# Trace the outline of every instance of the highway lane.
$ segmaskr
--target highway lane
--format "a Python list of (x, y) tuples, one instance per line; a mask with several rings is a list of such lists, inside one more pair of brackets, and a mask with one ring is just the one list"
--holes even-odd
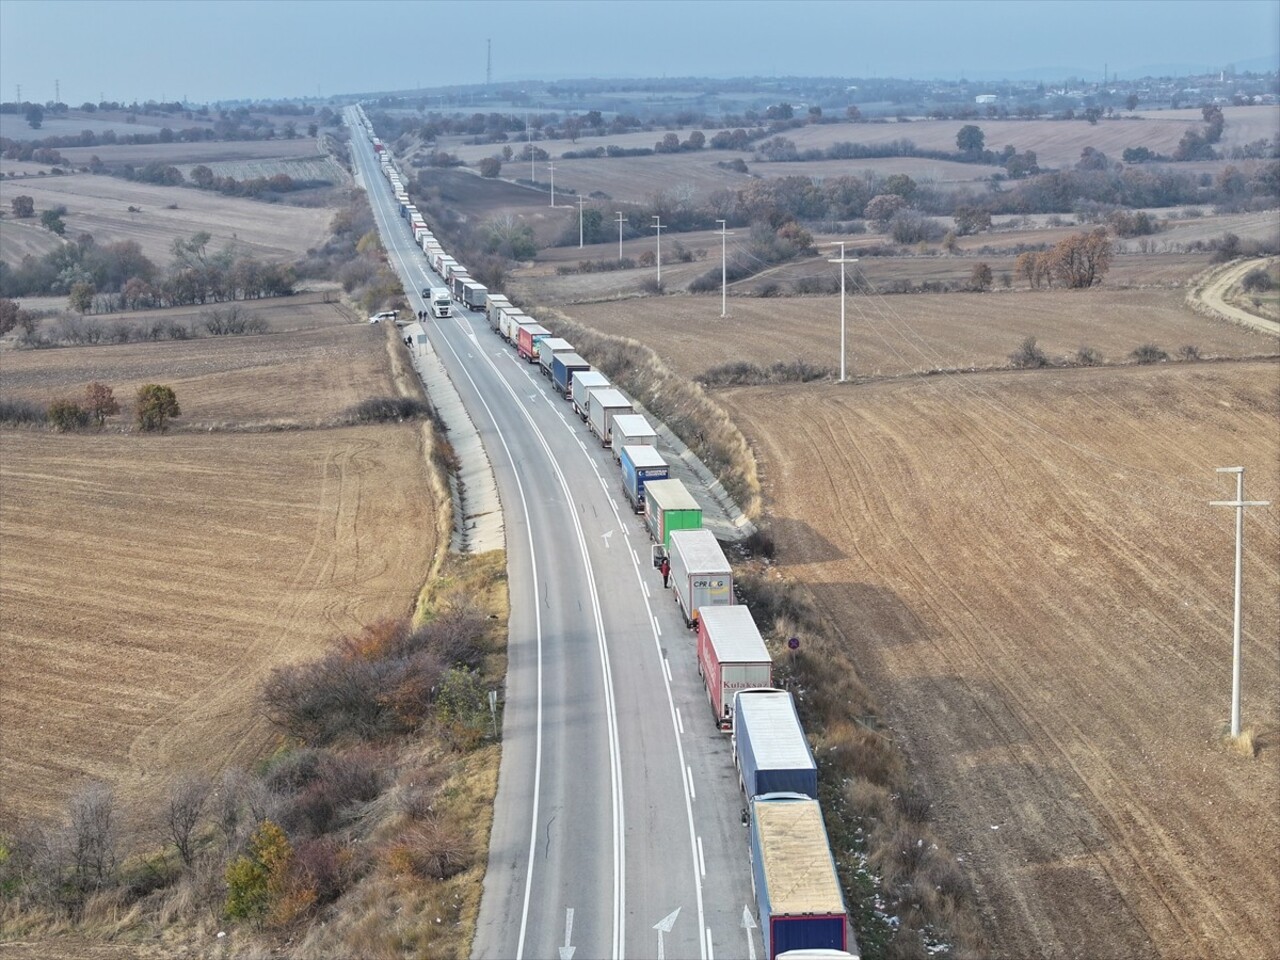
[[(494, 468), (505, 514), (512, 609), (503, 729), (504, 747), (485, 891), (473, 954), (478, 957), (746, 956), (760, 949), (743, 925), (743, 907), (752, 901), (745, 832), (727, 739), (714, 732), (710, 709), (697, 674), (692, 639), (648, 561), (649, 539), (619, 494), (617, 467), (533, 365), (525, 364), (472, 312), (428, 323), (428, 336), (471, 413)], [(392, 262), (419, 309), (418, 289), (438, 283), (397, 212), (367, 140), (357, 133), (351, 143)]]

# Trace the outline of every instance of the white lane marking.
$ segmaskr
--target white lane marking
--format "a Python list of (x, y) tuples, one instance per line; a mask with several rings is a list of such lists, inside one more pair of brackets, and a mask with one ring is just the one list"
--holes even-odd
[(699, 867), (701, 874), (704, 878), (706, 873), (702, 839), (700, 835), (697, 839), (697, 847)]
[(643, 591), (647, 599), (651, 597), (649, 586), (647, 582), (642, 582)]
[[(691, 766), (687, 766), (689, 792), (692, 798), (696, 801), (696, 791), (694, 787), (693, 774)], [(701, 851), (701, 845), (700, 847), (700, 853)]]
[(711, 929), (708, 925), (706, 928), (706, 947), (705, 952), (706, 960), (714, 960), (714, 952), (712, 942), (712, 936)]
[(576, 949), (571, 943), (572, 932), (574, 913), (574, 908), (566, 908), (566, 915), (564, 939), (564, 944), (559, 950), (559, 954), (560, 960), (573, 960), (574, 953)]
[(670, 663), (665, 657), (663, 660), (663, 667), (668, 683), (672, 682), (672, 673)]
[(652, 927), (658, 932), (658, 941), (657, 954), (658, 960), (664, 960), (664, 933), (670, 933), (679, 914), (681, 908), (677, 906), (676, 910), (669, 914)]
[(684, 728), (681, 714), (679, 708), (676, 708), (676, 716), (677, 724), (680, 734), (683, 735), (684, 733)]
[(756, 928), (756, 924), (748, 906), (744, 904), (741, 925), (747, 938), (748, 960), (756, 960), (756, 955), (754, 939), (751, 931)]
[(659, 637), (661, 636), (661, 628), (655, 615), (651, 615), (654, 627), (655, 635)]

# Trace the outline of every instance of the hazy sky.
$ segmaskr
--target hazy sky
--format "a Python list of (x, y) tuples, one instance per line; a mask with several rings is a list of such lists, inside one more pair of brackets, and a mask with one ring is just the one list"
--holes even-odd
[(58, 80), (63, 102), (189, 98), (196, 101), (331, 94), (485, 82), (486, 38), (491, 38), (494, 81), (583, 77), (797, 75), (991, 79), (1005, 77), (1057, 79), (1071, 73), (1101, 80), (1104, 67), (1125, 77), (1182, 68), (1213, 71), (1232, 64), (1280, 66), (1280, 3), (1275, 0), (848, 0), (647, 0), (417, 0), (0, 0), (0, 99), (12, 100), (20, 83), (24, 100), (52, 101)]

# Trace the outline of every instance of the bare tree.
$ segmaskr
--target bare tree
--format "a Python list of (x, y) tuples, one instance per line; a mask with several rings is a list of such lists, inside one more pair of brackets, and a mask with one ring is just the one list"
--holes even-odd
[(194, 773), (182, 776), (171, 789), (165, 814), (165, 823), (169, 839), (173, 840), (183, 864), (189, 867), (193, 864), (195, 834), (203, 814), (212, 787), (207, 779)]
[(70, 864), (79, 887), (84, 890), (100, 887), (109, 879), (116, 865), (117, 842), (113, 791), (106, 783), (94, 782), (81, 789), (69, 803), (67, 835)]

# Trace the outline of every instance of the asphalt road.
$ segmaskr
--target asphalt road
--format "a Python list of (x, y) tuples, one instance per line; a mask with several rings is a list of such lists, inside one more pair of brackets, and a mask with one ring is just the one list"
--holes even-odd
[[(756, 957), (762, 953), (752, 894), (747, 833), (728, 738), (715, 731), (713, 714), (696, 669), (694, 642), (650, 561), (650, 538), (621, 495), (618, 467), (537, 370), (489, 329), (482, 313), (456, 309), (454, 318), (427, 321), (427, 334), (476, 425), (494, 470), (504, 513), (511, 606), (501, 768), (488, 865), (473, 955), (478, 958)], [(414, 310), (428, 307), (417, 294), (421, 288), (440, 284), (410, 234), (351, 108), (352, 148), (392, 264), (400, 274)]]

